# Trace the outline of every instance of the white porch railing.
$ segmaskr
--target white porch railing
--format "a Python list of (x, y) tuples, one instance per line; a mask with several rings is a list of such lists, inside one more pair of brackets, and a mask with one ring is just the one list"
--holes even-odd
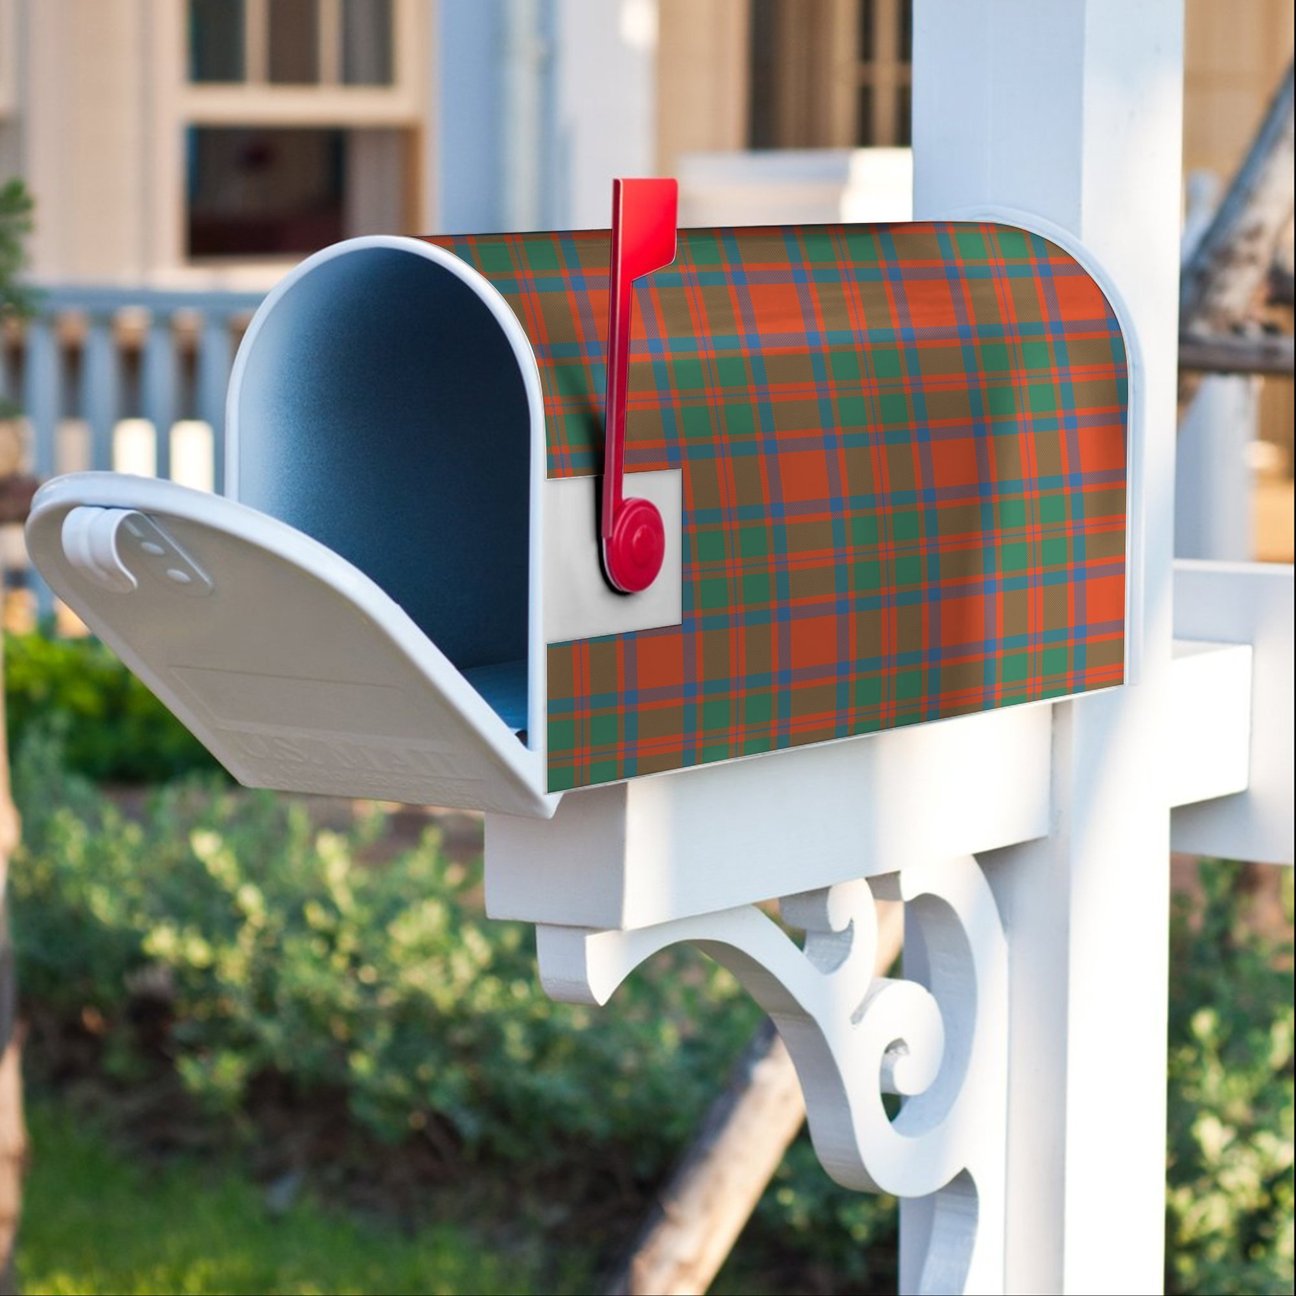
[[(26, 468), (42, 481), (61, 472), (87, 469), (126, 471), (171, 478), (196, 487), (223, 490), (225, 392), (233, 356), (240, 336), (262, 296), (256, 293), (175, 291), (72, 285), (42, 288), (35, 316), (4, 339), (0, 352), (0, 392), (24, 411)], [(27, 576), (36, 592), (38, 615), (46, 615), (54, 609), (50, 593), (27, 567)], [(7, 553), (10, 568), (26, 569), (21, 549)]]

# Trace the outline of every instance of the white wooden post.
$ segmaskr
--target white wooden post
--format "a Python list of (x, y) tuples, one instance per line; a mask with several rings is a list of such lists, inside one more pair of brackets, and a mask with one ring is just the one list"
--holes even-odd
[(1178, 558), (1247, 562), (1252, 556), (1254, 525), (1251, 469), (1248, 462), (1248, 449), (1258, 436), (1260, 380), (1249, 376), (1213, 375), (1204, 379), (1180, 425), (1177, 446), (1175, 553)]
[(1142, 1292), (1162, 1289), (1169, 822), (1164, 743), (1170, 665), (1177, 295), (1182, 85), (1182, 0), (1073, 0), (1045, 5), (1029, 0), (918, 1), (914, 45), (915, 214), (918, 219), (1011, 209), (1041, 218), (1075, 235), (1108, 272), (1123, 301), (1135, 355), (1132, 425), (1132, 628), (1136, 677), (1130, 687), (1061, 704), (1054, 711), (1053, 773), (1054, 825), (1050, 838), (984, 858), (1005, 919), (1010, 947), (1009, 1096), (1006, 1287), (1009, 1291)]
[(559, 0), (551, 9), (556, 58), (553, 68), (553, 164), (563, 178), (553, 214), (559, 228), (602, 227), (607, 220), (608, 196), (613, 176), (651, 175), (654, 163), (655, 60), (657, 7), (655, 0), (620, 0), (616, 3), (590, 3), (586, 0)]

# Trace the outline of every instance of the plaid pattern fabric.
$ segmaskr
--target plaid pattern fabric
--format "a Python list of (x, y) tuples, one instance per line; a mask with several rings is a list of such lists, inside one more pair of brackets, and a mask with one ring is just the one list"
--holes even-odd
[[(1127, 362), (1116, 316), (1095, 283), (1069, 255), (1037, 235), (983, 223), (681, 230), (676, 262), (636, 285), (629, 372), (627, 470), (683, 469), (683, 621), (681, 626), (554, 645), (548, 649), (549, 785), (557, 791), (1114, 685), (1124, 678)], [(496, 285), (518, 316), (536, 351), (544, 393), (551, 478), (600, 471), (607, 315), (607, 232), (437, 238)]]

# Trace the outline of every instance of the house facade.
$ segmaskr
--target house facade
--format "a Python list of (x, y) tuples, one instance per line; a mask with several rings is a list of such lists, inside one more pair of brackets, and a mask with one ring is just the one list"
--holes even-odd
[(430, 13), (416, 0), (0, 0), (0, 45), (7, 84), (0, 102), (0, 171), (24, 175), (39, 205), (31, 249), (33, 275), (40, 281), (218, 288), (262, 286), (308, 248), (354, 233), (410, 226), (426, 218)]
[[(908, 145), (911, 0), (87, 0), (0, 0), (0, 174), (23, 174), (40, 204), (31, 262), (37, 280), (202, 287), (263, 287), (307, 251), (338, 238), (372, 232), (579, 226), (603, 223), (612, 174), (676, 173), (690, 154), (753, 156), (752, 150), (841, 150)], [(1292, 10), (1283, 0), (1248, 0), (1246, 23), (1218, 0), (1188, 0), (1186, 171), (1204, 167), (1228, 175), (1292, 51)]]

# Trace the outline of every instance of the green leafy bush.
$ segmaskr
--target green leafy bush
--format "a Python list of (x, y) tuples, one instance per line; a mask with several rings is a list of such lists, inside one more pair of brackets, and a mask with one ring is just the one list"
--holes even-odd
[(109, 1024), (114, 1039), (140, 986), (164, 987), (173, 1023), (166, 1046), (188, 1088), (206, 1103), (236, 1113), (257, 1077), (281, 1076), (302, 1092), (343, 1092), (358, 1123), (389, 1141), (436, 1120), (446, 1122), (466, 1149), (535, 1163), (575, 1140), (615, 1146), (636, 1170), (649, 1174), (683, 1138), (756, 1022), (756, 1012), (726, 972), (690, 953), (666, 954), (672, 974), (635, 977), (609, 1013), (551, 1002), (537, 984), (530, 927), (485, 921), (477, 904), (478, 871), (444, 859), (434, 832), (378, 869), (360, 861), (381, 826), (377, 820), (348, 835), (316, 830), (300, 803), (208, 784), (171, 786), (155, 793), (137, 821), (61, 767), (56, 743), (29, 740), (15, 766), (15, 790), (24, 814), (24, 844), (11, 873), (23, 994), (70, 1022), (91, 1010)]
[[(259, 1079), (274, 1075), (301, 1097), (343, 1095), (358, 1125), (391, 1144), (439, 1122), (451, 1131), (463, 1155), (479, 1162), (576, 1175), (613, 1164), (646, 1188), (667, 1171), (758, 1023), (759, 1013), (729, 974), (690, 950), (667, 951), (627, 982), (607, 1011), (552, 1003), (538, 986), (530, 928), (481, 917), (478, 869), (446, 861), (431, 830), (418, 845), (375, 867), (364, 862), (384, 827), (377, 817), (345, 834), (316, 830), (301, 803), (197, 779), (157, 789), (137, 817), (128, 817), (89, 782), (66, 771), (57, 741), (35, 729), (14, 762), (15, 794), (24, 815), (24, 842), (11, 870), (22, 992), (29, 1005), (68, 1023), (98, 1020), (107, 1046), (100, 1063), (121, 1080), (136, 1079), (147, 1064), (129, 1024), (139, 995), (166, 995), (171, 1025), (163, 1050), (196, 1100), (239, 1123), (247, 1119), (244, 1101)], [(795, 1269), (810, 1254), (845, 1281), (893, 1271), (894, 1204), (838, 1189), (823, 1175), (807, 1144), (797, 1146), (761, 1205), (761, 1230), (741, 1250), (736, 1282), (746, 1291), (755, 1275)]]
[[(342, 1095), (359, 1126), (392, 1144), (436, 1125), (449, 1131), (463, 1155), (483, 1163), (567, 1172), (576, 1167), (617, 1165), (645, 1185), (666, 1172), (759, 1016), (728, 974), (689, 952), (669, 953), (632, 978), (605, 1012), (551, 1003), (538, 986), (529, 929), (481, 918), (478, 870), (446, 861), (434, 833), (378, 868), (365, 863), (384, 827), (378, 818), (343, 834), (318, 831), (299, 803), (239, 791), (210, 778), (160, 789), (135, 819), (64, 768), (56, 740), (30, 732), (15, 765), (15, 788), (24, 817), (24, 844), (11, 870), (22, 988), (29, 1002), (71, 1023), (91, 1012), (106, 1023), (104, 1065), (127, 1077), (148, 1063), (128, 1022), (140, 993), (165, 995), (170, 1022), (162, 1056), (201, 1102), (246, 1122), (245, 1097), (268, 1075), (301, 1096)], [(1292, 1267), (1292, 952), (1254, 933), (1228, 865), (1203, 869), (1204, 896), (1175, 915), (1171, 992), (1168, 1284), (1177, 1293), (1290, 1291)], [(787, 1157), (720, 1285), (735, 1290), (805, 1283), (836, 1292), (881, 1290), (894, 1281), (894, 1203), (832, 1186), (802, 1139)]]
[[(1201, 900), (1181, 899), (1173, 928), (1169, 1071), (1169, 1182), (1167, 1202), (1168, 1291), (1188, 1293), (1287, 1293), (1293, 1289), (1293, 969), (1291, 939), (1281, 943), (1256, 932), (1236, 866), (1214, 861), (1201, 865)], [(1291, 872), (1285, 876), (1287, 919), (1291, 918)]]
[[(757, 1207), (753, 1221), (718, 1280), (717, 1288), (747, 1293), (756, 1262), (767, 1269), (780, 1255), (791, 1262), (772, 1290), (785, 1291), (794, 1285), (821, 1292), (895, 1293), (898, 1281), (898, 1212), (896, 1198), (847, 1190), (829, 1179), (818, 1160), (806, 1131), (793, 1143)], [(760, 1256), (760, 1247), (751, 1247), (757, 1237), (768, 1245), (770, 1256)]]
[(108, 648), (91, 638), (52, 638), (38, 633), (18, 635), (5, 633), (4, 679), (10, 752), (18, 751), (32, 726), (54, 727), (62, 736), (67, 767), (92, 779), (124, 783), (157, 783), (189, 772), (219, 770), (219, 766), (205, 749)]

